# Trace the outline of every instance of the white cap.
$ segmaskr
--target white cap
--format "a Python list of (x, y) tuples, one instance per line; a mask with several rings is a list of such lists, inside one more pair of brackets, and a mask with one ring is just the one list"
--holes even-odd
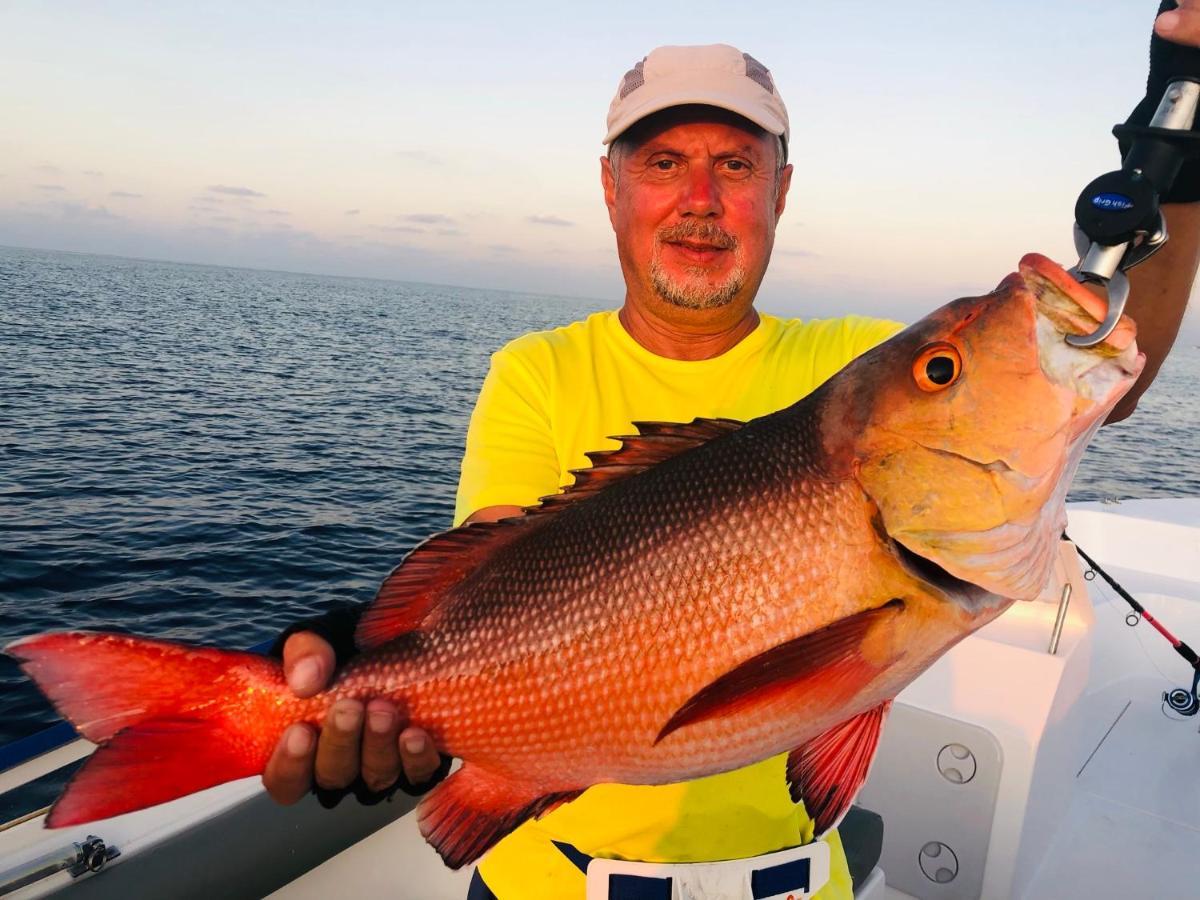
[(610, 107), (607, 119), (608, 131), (603, 143), (609, 144), (635, 123), (652, 114), (671, 107), (692, 104), (714, 106), (740, 115), (767, 131), (782, 138), (786, 149), (790, 137), (787, 111), (768, 70), (751, 56), (725, 43), (701, 46), (667, 46), (657, 48), (625, 74)]

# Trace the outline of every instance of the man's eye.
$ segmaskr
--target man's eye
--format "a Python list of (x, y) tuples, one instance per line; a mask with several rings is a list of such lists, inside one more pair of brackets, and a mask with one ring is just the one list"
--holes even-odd
[(651, 165), (655, 170), (662, 172), (670, 171), (675, 168), (677, 164), (676, 161), (669, 159), (660, 159), (653, 162)]
[(724, 160), (724, 166), (727, 171), (739, 174), (743, 174), (750, 171), (750, 166), (745, 160), (735, 159)]

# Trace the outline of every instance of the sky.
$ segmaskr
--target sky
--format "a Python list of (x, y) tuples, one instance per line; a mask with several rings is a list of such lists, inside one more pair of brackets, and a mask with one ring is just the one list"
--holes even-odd
[(1120, 164), (1110, 130), (1143, 94), (1153, 0), (920, 0), (867, 4), (761, 0), (755, 3), (432, 3), (92, 2), (0, 0), (0, 244), (590, 297), (617, 306), (624, 291), (599, 184), (599, 159), (608, 105), (623, 73), (657, 44), (732, 43), (770, 68), (791, 115), (795, 175), (760, 304), (767, 310), (807, 316), (860, 312), (910, 320), (953, 297), (990, 289), (1030, 250), (1073, 265), (1071, 233), (1073, 202), (1088, 180)]

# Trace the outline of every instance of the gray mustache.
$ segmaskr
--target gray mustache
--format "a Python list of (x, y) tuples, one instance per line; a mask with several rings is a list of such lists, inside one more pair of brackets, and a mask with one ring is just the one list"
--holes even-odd
[(712, 222), (684, 221), (671, 226), (666, 226), (657, 232), (656, 237), (659, 243), (693, 240), (713, 245), (721, 249), (735, 249), (738, 243), (737, 238)]

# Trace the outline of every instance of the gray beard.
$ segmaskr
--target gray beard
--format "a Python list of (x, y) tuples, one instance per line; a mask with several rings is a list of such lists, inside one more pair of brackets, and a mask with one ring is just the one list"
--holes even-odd
[(705, 271), (699, 267), (689, 272), (693, 277), (686, 279), (674, 279), (667, 273), (657, 257), (651, 262), (650, 273), (653, 287), (661, 299), (674, 306), (695, 310), (719, 308), (728, 305), (741, 291), (745, 283), (745, 270), (738, 264), (726, 277), (723, 282), (714, 285), (705, 281)]

